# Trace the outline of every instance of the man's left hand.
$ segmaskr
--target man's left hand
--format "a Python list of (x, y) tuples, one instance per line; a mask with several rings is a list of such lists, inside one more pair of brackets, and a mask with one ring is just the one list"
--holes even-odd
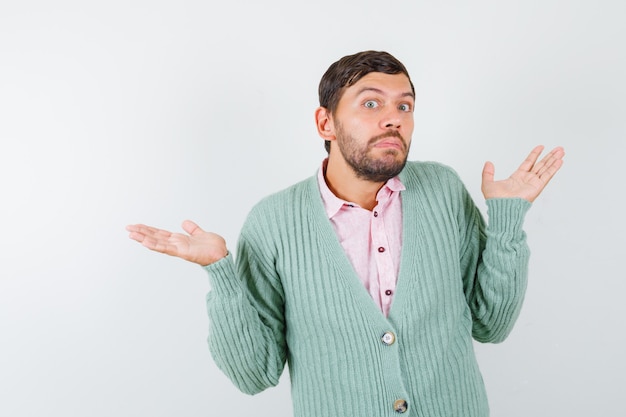
[(556, 147), (542, 159), (538, 163), (537, 160), (545, 148), (542, 146), (537, 146), (531, 152), (526, 159), (514, 173), (507, 179), (498, 181), (494, 181), (495, 168), (492, 162), (486, 162), (482, 174), (482, 191), (485, 199), (498, 198), (523, 198), (530, 202), (535, 200), (556, 173), (562, 166), (565, 153), (563, 147)]

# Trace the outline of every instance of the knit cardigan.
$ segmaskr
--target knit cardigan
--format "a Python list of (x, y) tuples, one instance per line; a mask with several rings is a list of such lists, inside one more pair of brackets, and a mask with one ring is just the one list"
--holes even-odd
[(408, 162), (399, 177), (407, 189), (401, 192), (403, 215), (403, 240), (400, 270), (393, 305), (385, 318), (362, 284), (344, 252), (324, 209), (315, 176), (262, 200), (251, 211), (241, 231), (235, 262), (232, 255), (206, 267), (211, 285), (206, 301), (210, 320), (209, 348), (218, 366), (242, 392), (253, 394), (277, 384), (287, 361), (289, 369), (295, 417), (382, 417), (399, 415), (431, 417), (485, 417), (489, 412), (485, 389), (473, 349), (472, 338), (482, 342), (500, 342), (509, 334), (519, 313), (526, 287), (529, 253), (522, 224), (530, 203), (521, 199), (487, 199), (489, 224), (486, 228), (482, 216), (454, 170), (436, 163)]

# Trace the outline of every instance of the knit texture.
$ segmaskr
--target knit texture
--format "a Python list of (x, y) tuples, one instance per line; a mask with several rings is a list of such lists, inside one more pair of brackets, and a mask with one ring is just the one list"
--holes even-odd
[[(277, 384), (287, 360), (292, 390), (295, 417), (397, 416), (393, 403), (400, 398), (408, 403), (407, 417), (483, 417), (489, 414), (485, 389), (473, 351), (472, 338), (482, 342), (500, 342), (509, 334), (520, 310), (526, 286), (529, 253), (521, 223), (531, 203), (521, 199), (488, 199), (489, 227), (485, 228), (484, 220), (455, 172), (439, 163), (408, 162), (400, 177), (407, 190), (402, 191), (403, 239), (400, 270), (395, 296), (388, 317), (384, 316), (369, 295), (348, 260), (325, 213), (315, 176), (262, 200), (251, 211), (240, 235), (235, 262), (231, 255), (207, 267), (211, 288), (206, 301), (210, 320), (209, 347), (218, 366), (242, 392), (253, 394)], [(395, 342), (389, 345), (380, 339), (387, 331), (395, 334)]]

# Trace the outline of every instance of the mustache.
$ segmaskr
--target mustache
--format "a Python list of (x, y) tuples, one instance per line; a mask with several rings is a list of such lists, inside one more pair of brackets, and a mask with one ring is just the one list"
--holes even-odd
[(387, 138), (394, 137), (400, 139), (404, 149), (402, 150), (406, 151), (407, 149), (407, 144), (405, 140), (402, 135), (398, 132), (394, 130), (392, 130), (376, 136), (371, 138), (368, 143), (369, 146), (372, 146), (381, 141)]

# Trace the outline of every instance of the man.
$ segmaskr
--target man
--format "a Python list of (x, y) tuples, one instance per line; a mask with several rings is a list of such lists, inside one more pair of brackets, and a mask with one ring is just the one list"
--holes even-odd
[(210, 325), (209, 346), (216, 363), (243, 392), (254, 394), (276, 384), (288, 361), (295, 415), (312, 417), (393, 415), (478, 417), (489, 415), (486, 394), (473, 351), (472, 338), (482, 342), (499, 342), (509, 334), (520, 310), (525, 289), (529, 254), (522, 225), (526, 210), (562, 165), (563, 149), (556, 148), (537, 163), (543, 147), (536, 147), (510, 178), (495, 182), (493, 164), (484, 164), (482, 189), (489, 211), (488, 227), (455, 172), (437, 163), (406, 162), (413, 130), (414, 87), (404, 66), (387, 52), (366, 51), (342, 58), (328, 68), (320, 83), (320, 105), (315, 114), (318, 133), (325, 141), (329, 156), (315, 176), (261, 201), (250, 213), (240, 235), (236, 265), (221, 236), (204, 231), (190, 220), (183, 223), (187, 236), (140, 225), (129, 226), (130, 236), (152, 250), (176, 256), (206, 267), (212, 288), (207, 297)]

